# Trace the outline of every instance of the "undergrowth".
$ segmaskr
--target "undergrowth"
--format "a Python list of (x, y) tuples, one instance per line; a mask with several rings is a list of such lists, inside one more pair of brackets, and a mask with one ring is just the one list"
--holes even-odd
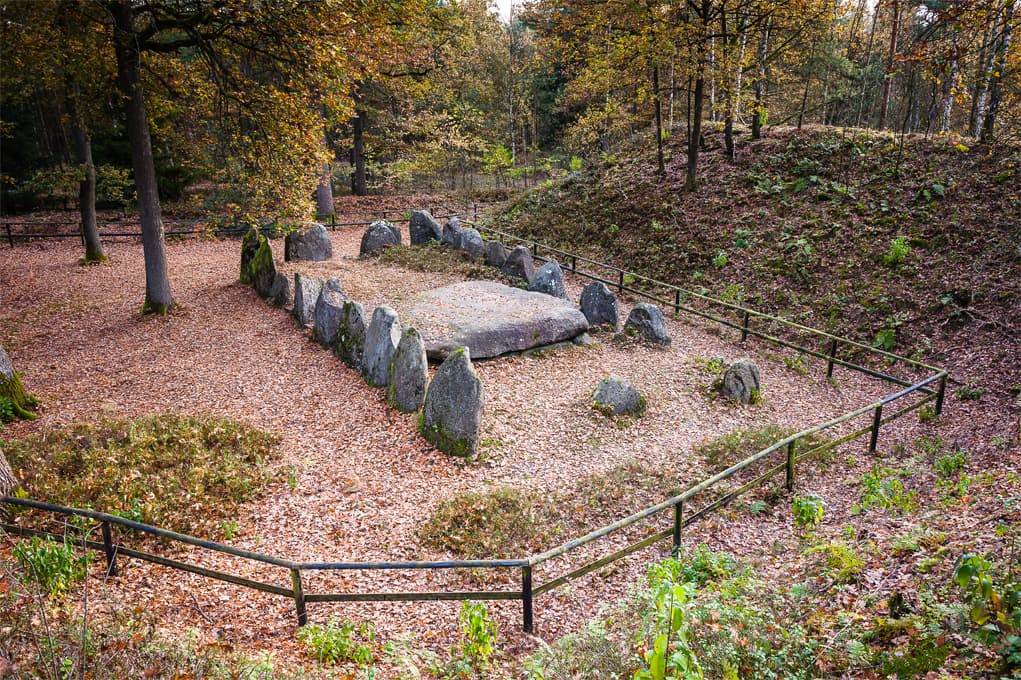
[(276, 455), (276, 438), (242, 422), (226, 418), (162, 414), (133, 419), (106, 418), (42, 432), (20, 440), (2, 442), (2, 447), (29, 497), (61, 505), (92, 509), (187, 533), (214, 530), (220, 520), (234, 516), (239, 505), (258, 495), (275, 475), (270, 466)]
[[(737, 429), (711, 440), (705, 441), (695, 446), (695, 452), (703, 457), (712, 472), (719, 472), (794, 434), (796, 430), (786, 428), (774, 423), (742, 429)], [(812, 434), (796, 443), (798, 452), (824, 444), (828, 439), (821, 434)]]
[(468, 558), (519, 558), (529, 553), (548, 548), (570, 533), (584, 532), (680, 493), (676, 477), (633, 461), (616, 466), (605, 472), (585, 476), (569, 491), (553, 495), (506, 487), (497, 487), (483, 491), (457, 494), (442, 502), (419, 532), (425, 545)]

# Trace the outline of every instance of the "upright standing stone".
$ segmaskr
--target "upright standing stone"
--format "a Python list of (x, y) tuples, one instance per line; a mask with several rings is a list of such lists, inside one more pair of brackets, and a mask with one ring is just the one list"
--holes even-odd
[(310, 261), (323, 261), (332, 258), (332, 244), (330, 236), (325, 226), (319, 223), (312, 222), (303, 224), (301, 228), (286, 235), (285, 240), (285, 261), (305, 260)]
[(460, 247), (461, 235), (463, 230), (460, 224), (460, 220), (455, 216), (449, 218), (442, 231), (441, 244), (457, 248)]
[(243, 284), (252, 285), (252, 275), (251, 264), (260, 245), (260, 233), (256, 227), (252, 226), (244, 235), (241, 242), (241, 253), (239, 281)]
[(475, 257), (479, 257), (483, 255), (485, 251), (484, 244), (481, 235), (475, 228), (463, 229), (460, 235), (460, 240), (458, 247)]
[(592, 327), (607, 325), (616, 331), (619, 326), (619, 315), (616, 297), (612, 291), (604, 284), (600, 282), (593, 282), (583, 288), (580, 301), (581, 310)]
[(265, 299), (271, 296), (277, 273), (271, 246), (266, 236), (259, 235), (259, 244), (250, 266), (252, 282), (258, 294)]
[(327, 280), (323, 285), (316, 302), (314, 313), (314, 336), (319, 343), (328, 348), (333, 347), (341, 320), (344, 303), (348, 300), (338, 279), (334, 277)]
[(550, 260), (537, 270), (528, 288), (529, 291), (544, 293), (551, 296), (563, 299), (569, 299), (565, 288), (562, 270), (558, 262), (554, 260)]
[(281, 272), (277, 272), (272, 286), (267, 297), (267, 302), (276, 307), (286, 307), (291, 305), (292, 299), (289, 280), (286, 275)]
[(401, 337), (401, 328), (397, 312), (386, 305), (375, 308), (366, 333), (362, 374), (368, 384), (375, 387), (382, 387), (387, 385), (389, 381), (389, 369)]
[(636, 332), (644, 341), (663, 346), (670, 346), (671, 338), (662, 313), (657, 307), (648, 303), (637, 303), (629, 315), (624, 328), (625, 332)]
[(485, 261), (487, 265), (499, 268), (503, 267), (507, 260), (508, 255), (505, 247), (501, 241), (487, 241), (485, 244)]
[(399, 230), (392, 224), (384, 220), (379, 220), (372, 223), (363, 234), (360, 246), (360, 256), (369, 255), (387, 247), (401, 244), (401, 236)]
[(469, 457), (475, 454), (478, 448), (484, 394), (481, 380), (472, 365), (467, 347), (461, 347), (453, 352), (440, 366), (428, 388), (425, 400), (421, 426), (422, 435), (441, 451), (450, 455)]
[(523, 246), (516, 246), (509, 254), (503, 267), (502, 271), (509, 276), (516, 277), (530, 283), (535, 275), (535, 269), (531, 254), (527, 247)]
[(337, 357), (347, 365), (356, 370), (361, 371), (364, 361), (364, 356), (366, 333), (368, 323), (363, 306), (359, 302), (349, 301), (344, 303), (334, 345), (334, 351)]
[(423, 404), (429, 379), (427, 357), (423, 338), (415, 328), (409, 327), (403, 331), (389, 370), (388, 403), (405, 413), (417, 411)]
[(429, 211), (421, 210), (416, 210), (411, 212), (409, 223), (410, 243), (413, 245), (425, 245), (433, 241), (439, 242), (442, 238), (442, 230), (440, 226), (434, 219)]
[(293, 315), (299, 326), (303, 327), (310, 327), (314, 324), (316, 303), (323, 287), (323, 280), (300, 273), (294, 273), (294, 300)]
[(751, 359), (744, 358), (737, 361), (725, 370), (720, 389), (721, 393), (726, 397), (746, 403), (752, 403), (757, 402), (761, 393), (760, 374), (758, 367)]

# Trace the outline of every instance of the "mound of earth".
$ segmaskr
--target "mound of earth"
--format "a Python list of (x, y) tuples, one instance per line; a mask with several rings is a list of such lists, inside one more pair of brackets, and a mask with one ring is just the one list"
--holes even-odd
[(428, 358), (440, 361), (461, 346), (467, 346), (473, 359), (489, 358), (573, 339), (588, 330), (588, 323), (584, 315), (571, 302), (541, 293), (530, 292), (489, 281), (467, 281), (424, 293), (403, 315), (406, 323), (417, 328), (424, 339)]

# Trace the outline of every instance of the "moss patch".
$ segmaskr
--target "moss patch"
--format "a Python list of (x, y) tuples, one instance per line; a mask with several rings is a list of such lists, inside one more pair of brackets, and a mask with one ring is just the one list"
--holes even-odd
[(31, 420), (36, 418), (35, 414), (31, 413), (28, 409), (32, 408), (38, 403), (36, 398), (26, 392), (20, 380), (18, 373), (14, 371), (10, 379), (5, 379), (0, 376), (0, 398), (7, 400), (11, 405), (13, 415), (23, 419)]

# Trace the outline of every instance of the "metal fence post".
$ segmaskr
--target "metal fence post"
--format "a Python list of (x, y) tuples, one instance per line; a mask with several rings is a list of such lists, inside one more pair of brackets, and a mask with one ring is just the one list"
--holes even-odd
[(536, 241), (532, 241), (532, 247), (533, 257), (536, 257), (538, 254), (538, 242)]
[(745, 342), (747, 338), (749, 329), (750, 318), (750, 314), (747, 310), (744, 313), (744, 318), (741, 336), (741, 342)]
[(681, 301), (681, 293), (680, 289), (675, 289), (675, 295), (674, 306), (675, 314), (679, 313), (681, 304), (680, 299)]
[(680, 553), (682, 537), (683, 521), (683, 501), (678, 501), (675, 505), (672, 548), (671, 552), (672, 556), (676, 558)]
[(834, 362), (833, 360), (835, 357), (837, 349), (837, 340), (834, 338), (831, 343), (828, 362), (827, 363), (827, 379), (832, 378), (834, 367)]
[(787, 491), (794, 491), (795, 469), (795, 445), (797, 440), (793, 441), (789, 442), (787, 449), (786, 476), (786, 487)]
[(523, 631), (526, 633), (533, 633), (534, 628), (533, 617), (533, 600), (532, 577), (532, 571), (531, 567), (526, 565), (522, 567), (522, 588), (523, 620)]
[(619, 270), (618, 277), (618, 287), (619, 293), (623, 293), (624, 287), (624, 283), (625, 275), (623, 270)]
[(940, 380), (939, 386), (936, 399), (935, 410), (937, 416), (941, 414), (947, 385), (947, 374), (944, 373)]
[(295, 602), (298, 625), (303, 627), (308, 622), (305, 599), (302, 584), (301, 573), (299, 569), (292, 569), (291, 572), (293, 595)]
[(14, 242), (11, 225), (6, 223), (6, 232), (9, 244), (11, 248), (14, 248)]
[(574, 254), (571, 257), (571, 271), (572, 273), (576, 273), (577, 269), (577, 258)]
[(882, 416), (882, 403), (875, 408), (872, 430), (869, 448), (869, 453), (874, 454), (877, 448), (878, 439)]
[(110, 576), (118, 576), (118, 571), (116, 561), (116, 549), (113, 543), (111, 526), (109, 522), (105, 521), (101, 523), (101, 528), (107, 567), (107, 574)]

